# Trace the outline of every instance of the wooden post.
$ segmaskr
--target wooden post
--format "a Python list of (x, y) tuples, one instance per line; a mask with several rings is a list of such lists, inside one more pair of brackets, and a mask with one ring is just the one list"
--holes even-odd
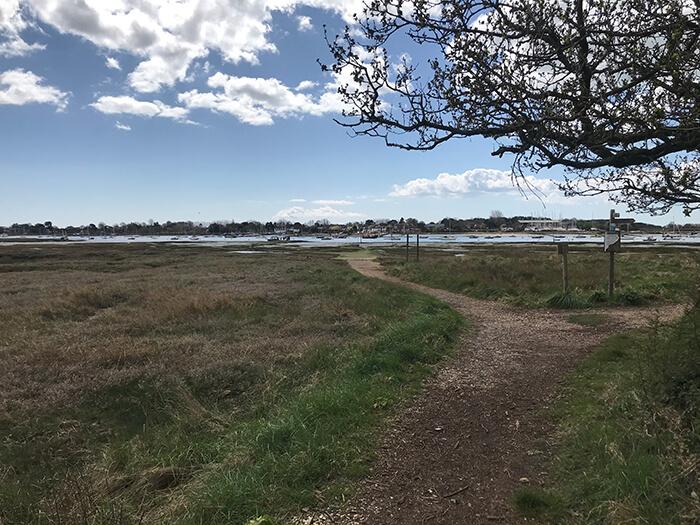
[(409, 235), (407, 232), (406, 237), (406, 262), (410, 261), (409, 260)]
[(557, 249), (558, 247), (558, 253), (562, 255), (563, 280), (563, 289), (565, 293), (568, 289), (568, 244), (558, 244)]
[[(610, 252), (610, 270), (608, 274), (608, 295), (612, 297), (614, 288), (615, 274), (615, 251), (620, 249), (620, 233), (618, 232), (617, 243), (611, 243), (613, 246), (606, 246)], [(618, 231), (614, 220), (621, 215), (614, 210), (610, 210), (610, 227), (609, 229), (611, 232)]]
[[(616, 249), (619, 249), (619, 247), (611, 246), (609, 252), (610, 250), (609, 267), (609, 297), (613, 298), (612, 297), (614, 292), (614, 253)], [(616, 228), (615, 219), (621, 215), (611, 208), (610, 213), (609, 232), (615, 232)]]
[(419, 233), (416, 233), (416, 249), (417, 247), (416, 256), (417, 256), (416, 259), (417, 263), (419, 260)]
[(610, 251), (609, 264), (609, 296), (612, 298), (614, 291), (614, 251)]

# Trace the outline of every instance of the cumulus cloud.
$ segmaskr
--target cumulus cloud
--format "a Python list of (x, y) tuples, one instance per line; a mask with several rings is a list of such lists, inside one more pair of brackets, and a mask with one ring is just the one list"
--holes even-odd
[[(457, 197), (476, 196), (485, 194), (506, 195), (518, 195), (522, 193), (524, 199), (531, 195), (547, 204), (567, 205), (580, 204), (584, 198), (589, 202), (593, 197), (567, 197), (560, 191), (555, 182), (549, 179), (543, 179), (530, 175), (519, 181), (520, 188), (515, 183), (512, 177), (512, 172), (490, 169), (474, 169), (455, 175), (441, 173), (435, 179), (421, 178), (412, 180), (402, 185), (394, 185), (393, 190), (389, 195), (393, 197)], [(600, 200), (606, 200), (606, 196), (600, 196)]]
[[(518, 188), (514, 184), (512, 172), (489, 169), (473, 169), (457, 175), (441, 173), (434, 179), (420, 178), (412, 180), (403, 185), (394, 185), (390, 196), (406, 197), (435, 196), (441, 197), (450, 196), (464, 196), (477, 193), (511, 193), (518, 192)], [(538, 179), (533, 176), (527, 176), (525, 180), (526, 184), (537, 191), (546, 194), (557, 190), (556, 186), (550, 179)]]
[[(205, 57), (212, 51), (218, 53), (224, 61), (236, 64), (242, 61), (258, 65), (261, 54), (278, 52), (271, 38), (273, 12), (293, 13), (298, 7), (309, 6), (338, 13), (348, 22), (352, 22), (353, 14), (362, 10), (362, 0), (250, 0), (243, 2), (233, 2), (229, 0), (108, 0), (0, 0), (0, 53), (7, 55), (20, 55), (43, 48), (38, 44), (31, 44), (22, 39), (22, 31), (38, 22), (52, 27), (61, 33), (78, 36), (104, 50), (125, 52), (142, 60), (128, 76), (129, 86), (140, 93), (155, 92), (185, 80), (189, 69), (196, 60)], [(297, 16), (298, 28), (304, 32), (312, 28), (311, 19), (306, 16)]]
[(0, 0), (0, 56), (11, 57), (25, 56), (30, 53), (44, 49), (46, 46), (37, 43), (29, 44), (21, 38), (21, 32), (32, 24), (23, 16), (19, 0)]
[(312, 81), (303, 81), (299, 83), (299, 84), (295, 89), (295, 91), (303, 91), (307, 90), (312, 89), (317, 86), (317, 83)]
[(130, 131), (131, 129), (132, 128), (128, 125), (123, 124), (118, 121), (117, 121), (115, 125), (116, 128), (122, 130), (126, 131)]
[(343, 206), (352, 205), (356, 203), (350, 201), (344, 200), (316, 200), (312, 202), (315, 204), (333, 206)]
[[(301, 7), (317, 8), (338, 14), (350, 24), (354, 16), (362, 11), (364, 0), (249, 0), (240, 3), (229, 0), (37, 0), (0, 0), (0, 56), (21, 56), (44, 49), (46, 45), (28, 40), (29, 27), (36, 29), (31, 34), (42, 34), (41, 39), (49, 39), (51, 34), (42, 32), (42, 26), (48, 26), (62, 34), (76, 36), (98, 47), (108, 68), (118, 70), (126, 69), (126, 97), (102, 97), (91, 106), (108, 114), (124, 113), (146, 117), (158, 116), (181, 120), (193, 109), (204, 109), (232, 115), (242, 122), (254, 125), (271, 125), (278, 119), (339, 113), (346, 108), (337, 92), (339, 85), (354, 84), (350, 72), (330, 73), (325, 86), (308, 79), (294, 87), (288, 86), (278, 79), (229, 76), (213, 70), (212, 63), (236, 64), (243, 62), (257, 65), (265, 54), (279, 52), (271, 39), (273, 14), (282, 13), (297, 22), (300, 32), (313, 28), (311, 17), (294, 14)], [(173, 86), (177, 92), (180, 108), (172, 108), (156, 100), (145, 102), (135, 100), (147, 94), (160, 99), (156, 93)], [(203, 77), (209, 77), (208, 87), (182, 92), (179, 85)], [(135, 57), (139, 62), (127, 69), (130, 60), (119, 61), (111, 55)], [(58, 90), (54, 95), (60, 99), (59, 107), (65, 107), (65, 99)], [(208, 56), (216, 54), (216, 59), (209, 63)]]
[(360, 219), (364, 218), (364, 215), (354, 212), (345, 211), (340, 209), (336, 209), (330, 206), (324, 206), (317, 208), (307, 208), (299, 206), (295, 206), (287, 209), (281, 210), (274, 216), (274, 220), (287, 220), (291, 222), (304, 222), (312, 220), (318, 220), (327, 219), (331, 221), (347, 221)]
[(8, 57), (15, 57), (24, 56), (32, 52), (43, 50), (46, 46), (38, 44), (29, 44), (19, 38), (13, 38), (4, 42), (0, 42), (0, 56)]
[(311, 18), (307, 16), (298, 16), (297, 18), (299, 31), (304, 32), (308, 31), (314, 28), (311, 22)]
[(116, 59), (111, 57), (107, 57), (106, 62), (107, 67), (111, 69), (121, 70), (121, 67), (119, 63)]
[(178, 101), (189, 109), (202, 108), (230, 114), (236, 117), (242, 122), (254, 125), (272, 125), (276, 117), (286, 118), (291, 116), (307, 114), (319, 115), (336, 110), (336, 104), (330, 99), (324, 99), (322, 95), (317, 101), (311, 95), (296, 92), (275, 78), (258, 78), (230, 76), (219, 72), (208, 79), (208, 86), (218, 91), (208, 92), (193, 90), (178, 95)]
[(0, 104), (17, 105), (23, 105), (33, 103), (53, 104), (60, 110), (65, 109), (69, 94), (61, 91), (55, 87), (42, 85), (44, 79), (29, 71), (25, 71), (22, 69), (15, 69), (6, 71), (0, 74), (0, 86), (8, 86), (4, 89), (0, 89)]
[(186, 119), (189, 113), (186, 108), (172, 107), (167, 105), (160, 101), (156, 100), (152, 102), (146, 101), (140, 101), (128, 96), (103, 96), (90, 105), (97, 110), (106, 114), (123, 114), (147, 117), (162, 117), (180, 121)]

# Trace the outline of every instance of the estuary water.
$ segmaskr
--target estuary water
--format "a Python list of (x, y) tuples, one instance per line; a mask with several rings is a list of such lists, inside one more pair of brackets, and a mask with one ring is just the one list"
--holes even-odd
[[(327, 246), (392, 244), (399, 245), (406, 243), (406, 235), (387, 235), (375, 238), (363, 238), (358, 236), (338, 237), (305, 236), (291, 237), (287, 240), (281, 235), (227, 237), (219, 236), (188, 236), (182, 235), (140, 236), (76, 236), (60, 237), (52, 236), (12, 236), (0, 237), (0, 244), (51, 243), (167, 243), (200, 245), (213, 243), (234, 246), (244, 244), (271, 244), (288, 245)], [(601, 234), (569, 233), (537, 234), (520, 233), (516, 234), (503, 234), (422, 234), (419, 238), (419, 243), (455, 245), (501, 244), (506, 243), (520, 244), (524, 243), (539, 244), (568, 243), (575, 244), (598, 244), (603, 245), (604, 241)], [(700, 244), (700, 234), (676, 235), (648, 234), (623, 234), (621, 243), (650, 245), (661, 244)], [(410, 234), (409, 241), (412, 245), (416, 243), (416, 234)]]

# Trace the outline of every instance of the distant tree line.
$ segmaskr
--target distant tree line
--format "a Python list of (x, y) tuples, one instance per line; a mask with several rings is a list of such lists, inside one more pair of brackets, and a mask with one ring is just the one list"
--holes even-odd
[[(167, 221), (163, 223), (156, 221), (107, 224), (103, 222), (76, 226), (55, 226), (52, 221), (33, 224), (29, 223), (0, 226), (0, 235), (101, 236), (124, 235), (151, 235), (155, 236), (174, 235), (200, 236), (209, 235), (265, 235), (276, 234), (299, 235), (338, 234), (357, 235), (367, 233), (394, 234), (419, 233), (459, 233), (501, 231), (519, 232), (524, 230), (526, 221), (549, 218), (526, 216), (505, 217), (500, 211), (493, 211), (488, 218), (477, 218), (465, 219), (446, 217), (437, 222), (426, 222), (411, 218), (367, 220), (363, 222), (352, 222), (335, 224), (325, 219), (305, 222), (275, 221), (262, 222), (253, 220), (240, 222), (230, 221), (217, 221), (208, 223), (187, 221)], [(608, 228), (607, 219), (584, 220), (571, 218), (560, 220), (565, 227), (587, 230), (603, 230)], [(651, 232), (671, 228), (689, 231), (700, 230), (700, 224), (675, 225), (671, 223), (664, 227), (657, 225), (635, 222), (630, 228), (639, 231)]]

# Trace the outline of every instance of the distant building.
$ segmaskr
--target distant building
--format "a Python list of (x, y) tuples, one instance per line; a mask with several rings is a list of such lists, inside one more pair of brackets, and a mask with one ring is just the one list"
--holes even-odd
[(525, 231), (559, 231), (568, 229), (569, 221), (542, 219), (527, 219), (519, 221), (523, 225)]

